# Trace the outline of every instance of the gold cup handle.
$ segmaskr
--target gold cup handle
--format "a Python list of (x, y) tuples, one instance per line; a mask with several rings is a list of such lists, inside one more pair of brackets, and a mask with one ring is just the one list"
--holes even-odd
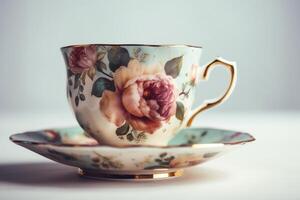
[(208, 64), (204, 67), (203, 73), (201, 78), (204, 80), (207, 80), (211, 71), (214, 66), (224, 66), (230, 73), (230, 80), (229, 85), (227, 89), (223, 95), (215, 100), (208, 100), (206, 101), (201, 105), (195, 109), (187, 119), (186, 127), (187, 125), (187, 127), (191, 126), (194, 119), (198, 114), (204, 111), (220, 104), (226, 100), (231, 94), (235, 86), (236, 78), (236, 64), (237, 63), (228, 61), (222, 58), (216, 58), (215, 60)]

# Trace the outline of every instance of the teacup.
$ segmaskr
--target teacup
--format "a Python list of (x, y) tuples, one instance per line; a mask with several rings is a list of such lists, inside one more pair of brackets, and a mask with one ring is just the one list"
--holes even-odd
[[(220, 104), (230, 95), (234, 87), (236, 79), (235, 63), (218, 58), (203, 67), (199, 67), (202, 48), (197, 46), (181, 45), (153, 45), (131, 44), (89, 44), (85, 45), (72, 45), (61, 48), (67, 68), (67, 94), (69, 102), (72, 107), (78, 122), (88, 135), (94, 138), (101, 144), (115, 146), (140, 145), (154, 145), (158, 146), (165, 145), (176, 133), (180, 128), (191, 126), (194, 119), (200, 112)], [(200, 78), (206, 80), (213, 66), (224, 66), (230, 73), (230, 80), (228, 88), (222, 96), (215, 100), (206, 101), (194, 110), (191, 109), (195, 93), (195, 86)]]

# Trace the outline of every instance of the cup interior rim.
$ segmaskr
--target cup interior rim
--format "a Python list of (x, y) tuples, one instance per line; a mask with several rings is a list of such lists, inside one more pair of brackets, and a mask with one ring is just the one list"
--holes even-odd
[(92, 43), (90, 44), (76, 44), (64, 46), (60, 48), (61, 50), (66, 49), (72, 47), (82, 47), (91, 45), (102, 46), (129, 46), (146, 47), (187, 47), (185, 48), (189, 47), (202, 49), (202, 47), (197, 45), (181, 44), (138, 44), (140, 43), (136, 44), (125, 43), (117, 44), (114, 43), (110, 44)]

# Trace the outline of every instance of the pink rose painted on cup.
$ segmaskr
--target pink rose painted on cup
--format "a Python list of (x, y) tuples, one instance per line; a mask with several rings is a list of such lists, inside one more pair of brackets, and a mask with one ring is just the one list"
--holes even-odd
[(136, 60), (131, 60), (126, 68), (124, 65), (117, 69), (114, 75), (114, 83), (117, 91), (104, 90), (100, 104), (100, 108), (106, 117), (118, 127), (127, 122), (136, 130), (152, 133), (162, 126), (162, 122), (166, 122), (176, 113), (176, 101), (177, 93), (172, 77), (165, 74), (159, 65), (146, 67), (142, 65)]
[(94, 66), (97, 60), (97, 47), (94, 45), (90, 45), (86, 46), (74, 47), (71, 51), (68, 58), (69, 68), (74, 74), (78, 74), (83, 72), (84, 71), (89, 69), (89, 68)]

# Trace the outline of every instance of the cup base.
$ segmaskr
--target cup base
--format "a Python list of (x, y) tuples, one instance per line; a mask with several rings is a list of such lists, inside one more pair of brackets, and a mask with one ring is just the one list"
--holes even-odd
[(119, 180), (128, 181), (147, 181), (162, 180), (174, 178), (179, 177), (183, 175), (183, 169), (175, 170), (164, 169), (160, 170), (161, 169), (153, 170), (149, 170), (137, 172), (130, 172), (126, 171), (122, 172), (96, 170), (84, 169), (79, 168), (78, 170), (78, 174), (83, 177), (95, 179), (106, 180), (116, 180), (121, 181)]

